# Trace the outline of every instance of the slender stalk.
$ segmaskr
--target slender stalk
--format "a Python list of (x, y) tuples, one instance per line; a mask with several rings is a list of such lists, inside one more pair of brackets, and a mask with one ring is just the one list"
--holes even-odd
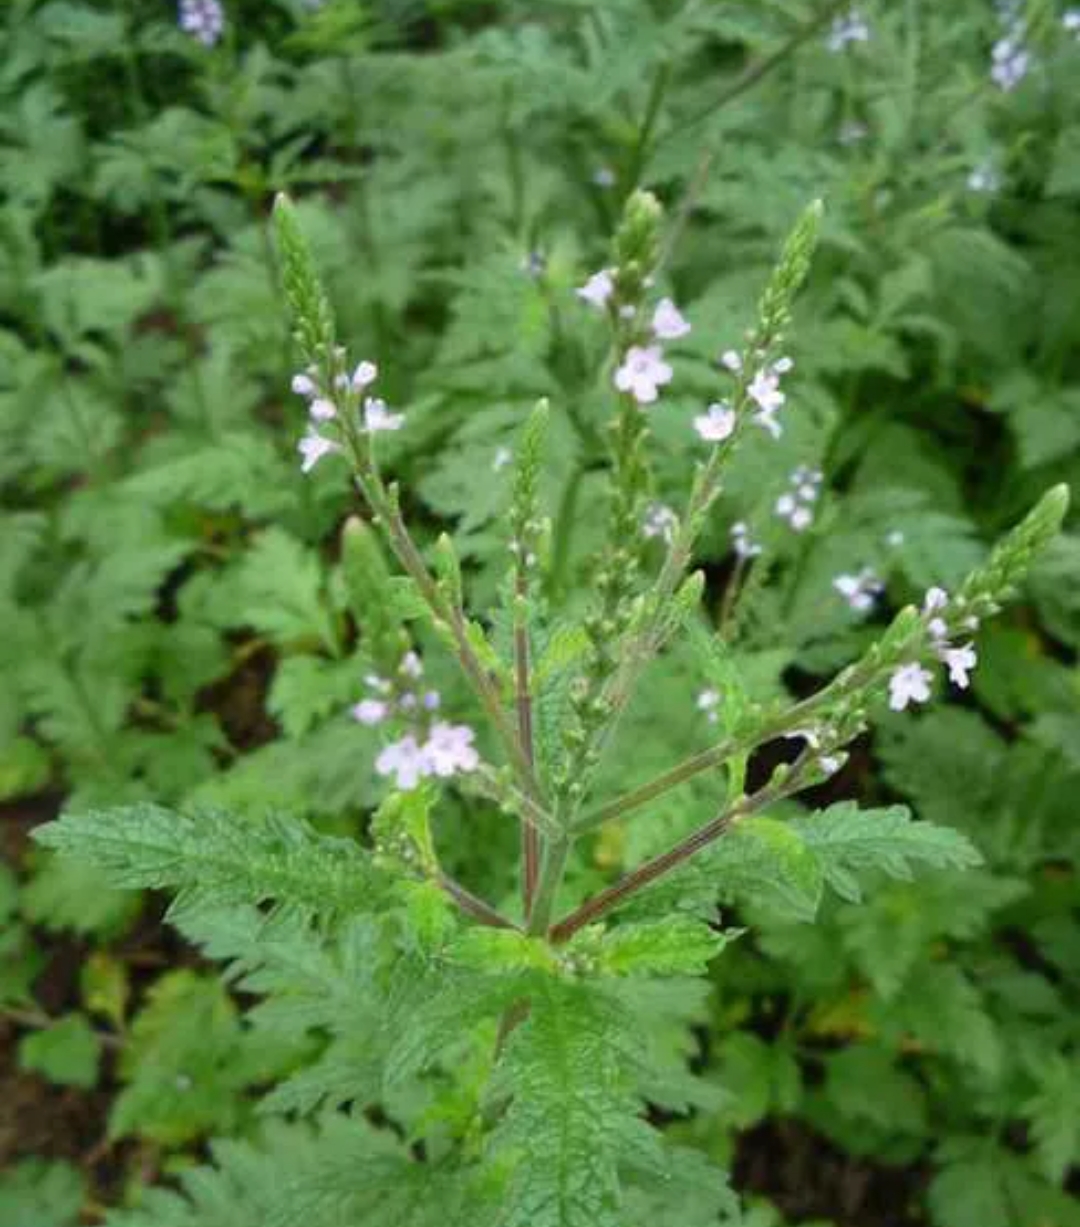
[[(515, 615), (514, 638), (515, 698), (518, 726), (518, 737), (530, 765), (534, 769), (534, 747), (530, 682), (530, 649), (528, 627), (524, 619), (524, 610), (528, 592), (527, 565), (521, 549), (518, 553), (515, 580), (515, 590), (518, 600)], [(522, 892), (524, 915), (529, 916), (538, 878), (541, 847), (539, 834), (534, 823), (527, 821), (523, 817), (521, 823)]]
[(516, 925), (483, 900), (473, 894), (455, 880), (440, 871), (437, 880), (440, 887), (451, 897), (461, 910), (486, 926), (509, 929), (517, 929)]
[(665, 60), (657, 68), (653, 77), (643, 119), (631, 158), (629, 169), (626, 178), (626, 193), (628, 194), (636, 188), (642, 175), (662, 103), (670, 77), (671, 69), (670, 63)]
[(575, 933), (654, 881), (669, 872), (724, 835), (741, 819), (788, 795), (799, 786), (800, 762), (792, 770), (780, 785), (768, 785), (749, 797), (744, 797), (670, 849), (646, 862), (588, 900), (552, 927), (549, 934), (551, 940), (556, 943), (566, 942)]

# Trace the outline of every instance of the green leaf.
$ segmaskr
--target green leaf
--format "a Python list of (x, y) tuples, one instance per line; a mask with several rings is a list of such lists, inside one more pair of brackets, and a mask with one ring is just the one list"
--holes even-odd
[(1023, 1113), (1030, 1123), (1030, 1130), (1039, 1167), (1047, 1179), (1056, 1184), (1061, 1183), (1071, 1165), (1080, 1161), (1080, 1059), (1074, 1056), (1071, 1060), (1057, 1051), (1046, 1054), (1038, 1080), (1038, 1090), (1024, 1106)]
[(106, 873), (98, 866), (83, 860), (60, 856), (46, 856), (23, 890), (23, 909), (27, 918), (50, 932), (69, 930), (79, 933), (113, 938), (127, 929), (141, 908), (141, 901), (125, 891), (114, 889)]
[(905, 806), (893, 806), (886, 809), (860, 810), (856, 802), (842, 802), (791, 824), (817, 856), (828, 884), (847, 901), (858, 902), (862, 896), (856, 872), (875, 868), (893, 878), (911, 880), (914, 863), (930, 868), (969, 868), (981, 863), (982, 857), (966, 837), (952, 829), (914, 820)]
[(583, 986), (559, 986), (551, 982), (531, 995), (529, 1016), (510, 1034), (492, 1089), (496, 1101), (509, 1096), (509, 1104), (489, 1143), (489, 1159), (511, 1167), (499, 1227), (622, 1227), (619, 1160), (648, 1144), (620, 1057), (627, 1043), (615, 1005)]
[(710, 961), (725, 946), (732, 936), (715, 930), (705, 923), (689, 917), (673, 917), (666, 920), (623, 925), (604, 934), (598, 950), (599, 965), (603, 972), (616, 975), (695, 975), (704, 974)]
[(30, 1159), (15, 1165), (5, 1172), (0, 1172), (0, 1227), (75, 1227), (85, 1192), (84, 1178), (77, 1168), (69, 1163)]
[(261, 821), (240, 819), (211, 809), (182, 814), (148, 804), (65, 816), (34, 831), (35, 839), (69, 857), (77, 857), (101, 869), (112, 886), (133, 888), (196, 890), (205, 901), (220, 899), (223, 903), (274, 901), (301, 905), (323, 912), (347, 912), (369, 908), (378, 896), (374, 873), (365, 854), (354, 841), (320, 835), (302, 821), (272, 815)]
[(19, 1046), (19, 1061), (23, 1068), (41, 1073), (52, 1082), (88, 1089), (96, 1083), (99, 1054), (99, 1039), (83, 1014), (75, 1013), (61, 1018), (48, 1027), (25, 1036)]

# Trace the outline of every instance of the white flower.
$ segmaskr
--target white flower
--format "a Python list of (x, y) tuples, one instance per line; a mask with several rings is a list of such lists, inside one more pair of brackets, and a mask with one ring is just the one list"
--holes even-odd
[(660, 537), (665, 543), (670, 544), (673, 539), (678, 520), (674, 511), (669, 507), (656, 501), (647, 508), (642, 524), (642, 531), (644, 536), (648, 538)]
[(947, 624), (943, 618), (937, 615), (948, 606), (948, 594), (944, 589), (934, 586), (927, 590), (923, 603), (923, 613), (927, 618), (927, 628), (932, 638), (937, 641), (942, 641), (946, 639), (948, 634)]
[(822, 755), (818, 761), (819, 766), (825, 777), (830, 777), (835, 774), (844, 764), (846, 755), (841, 754), (833, 755)]
[(801, 506), (796, 508), (789, 518), (789, 524), (795, 532), (801, 532), (811, 525), (813, 518), (813, 513), (807, 506)]
[(718, 719), (717, 709), (721, 700), (721, 695), (716, 689), (706, 688), (697, 694), (696, 705), (697, 709), (704, 714), (710, 723), (716, 723)]
[(397, 788), (406, 791), (411, 790), (416, 787), (422, 777), (427, 774), (427, 758), (425, 752), (418, 743), (414, 735), (410, 733), (384, 748), (377, 757), (375, 763), (375, 771), (382, 776), (394, 775)]
[(316, 397), (309, 403), (309, 415), (316, 422), (328, 421), (336, 417), (337, 413), (336, 407), (332, 401), (322, 397)]
[(311, 398), (317, 394), (318, 388), (315, 381), (309, 373), (299, 373), (293, 376), (291, 383), (291, 390), (296, 394), (307, 398)]
[(792, 368), (791, 359), (782, 358), (770, 366), (757, 372), (747, 389), (747, 394), (757, 407), (755, 418), (755, 423), (763, 428), (774, 438), (778, 438), (782, 433), (782, 429), (775, 416), (786, 400), (786, 396), (779, 388), (779, 376)]
[(369, 726), (374, 726), (384, 721), (390, 709), (385, 701), (373, 699), (366, 699), (353, 706), (351, 710), (353, 717), (362, 724)]
[(675, 340), (688, 334), (691, 330), (691, 326), (679, 311), (670, 298), (663, 298), (657, 305), (654, 312), (652, 323), (653, 331), (656, 337), (662, 340)]
[(367, 686), (379, 693), (389, 693), (392, 689), (391, 683), (385, 679), (373, 674), (365, 674), (364, 681)]
[(885, 541), (887, 545), (893, 548), (897, 548), (903, 544), (905, 540), (905, 533), (901, 530), (892, 530), (885, 536)]
[(356, 367), (348, 382), (353, 391), (360, 392), (376, 380), (378, 374), (378, 369), (375, 363), (368, 361), (361, 361)]
[(864, 568), (859, 574), (842, 574), (833, 579), (833, 587), (845, 598), (852, 609), (858, 612), (868, 612), (874, 605), (877, 597), (883, 589), (882, 583), (869, 568)]
[(910, 702), (922, 703), (928, 701), (930, 697), (929, 686), (933, 675), (917, 661), (897, 667), (889, 681), (889, 707), (895, 711), (904, 711)]
[(427, 773), (442, 777), (448, 777), (459, 771), (472, 771), (479, 763), (479, 755), (472, 744), (475, 734), (470, 727), (463, 725), (454, 726), (444, 722), (438, 722), (433, 725), (422, 752)]
[(364, 412), (363, 429), (369, 433), (398, 430), (404, 422), (404, 415), (390, 413), (384, 401), (380, 399), (368, 397), (364, 402)]
[(614, 384), (619, 391), (632, 394), (638, 404), (651, 404), (657, 400), (659, 386), (669, 383), (673, 374), (671, 366), (663, 361), (663, 354), (660, 345), (646, 346), (632, 346), (628, 349), (623, 364), (615, 371)]
[(301, 472), (309, 473), (322, 457), (341, 450), (339, 444), (320, 435), (314, 428), (309, 426), (307, 434), (298, 442), (298, 449), (302, 456)]
[(499, 471), (511, 462), (513, 454), (510, 448), (505, 446), (498, 446), (495, 451), (491, 466), (493, 471)]
[(213, 46), (221, 37), (224, 27), (224, 12), (219, 0), (180, 0), (178, 12), (178, 22), (180, 29), (196, 38), (206, 46)]
[(615, 288), (610, 269), (604, 269), (592, 275), (582, 287), (578, 288), (576, 292), (578, 297), (593, 306), (601, 309), (605, 307)]
[(791, 490), (780, 495), (774, 506), (775, 513), (787, 522), (795, 532), (801, 532), (811, 525), (814, 517), (813, 506), (818, 497), (822, 474), (805, 466), (799, 466), (790, 475)]
[(720, 362), (726, 369), (733, 373), (739, 373), (742, 369), (742, 360), (740, 355), (735, 350), (727, 350), (721, 355)]
[(707, 413), (694, 417), (694, 428), (702, 439), (709, 442), (719, 442), (725, 440), (733, 433), (736, 423), (736, 412), (725, 402), (715, 402), (709, 405)]
[(850, 43), (868, 41), (870, 34), (869, 26), (856, 9), (851, 9), (848, 14), (839, 16), (834, 19), (826, 36), (826, 46), (830, 51), (837, 52), (843, 49)]
[(738, 521), (732, 525), (730, 533), (734, 550), (737, 556), (742, 559), (751, 558), (761, 554), (763, 548), (758, 544), (754, 543), (750, 535), (749, 528), (745, 521)]
[(941, 654), (943, 660), (948, 668), (950, 680), (961, 689), (966, 689), (969, 684), (969, 673), (977, 665), (977, 656), (972, 643), (960, 647), (944, 649)]
[(1080, 8), (1066, 10), (1062, 17), (1062, 26), (1066, 31), (1080, 34)]

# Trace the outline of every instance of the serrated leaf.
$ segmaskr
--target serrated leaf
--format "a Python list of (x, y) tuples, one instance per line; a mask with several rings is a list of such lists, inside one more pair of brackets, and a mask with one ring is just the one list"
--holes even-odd
[(966, 837), (953, 829), (915, 821), (906, 806), (894, 806), (886, 809), (860, 810), (856, 802), (842, 802), (791, 823), (817, 856), (828, 884), (845, 899), (857, 903), (863, 895), (855, 872), (874, 868), (891, 877), (906, 880), (912, 879), (914, 863), (930, 868), (969, 868), (981, 863), (982, 857)]
[(675, 917), (662, 921), (622, 925), (604, 934), (597, 953), (601, 970), (613, 975), (688, 975), (703, 974), (712, 958), (723, 949), (732, 935), (715, 930), (703, 922), (687, 917)]

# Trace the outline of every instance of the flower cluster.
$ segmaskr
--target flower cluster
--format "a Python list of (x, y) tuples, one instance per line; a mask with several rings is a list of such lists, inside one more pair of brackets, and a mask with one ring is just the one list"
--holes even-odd
[(999, 6), (999, 17), (1003, 27), (1003, 34), (992, 47), (990, 76), (995, 85), (1007, 92), (1012, 90), (1025, 78), (1033, 63), (1032, 54), (1025, 44), (1025, 27), (1021, 5), (1006, 3)]
[[(658, 342), (676, 340), (687, 335), (692, 327), (670, 298), (665, 297), (655, 306), (649, 330), (653, 339), (652, 343), (629, 345), (612, 380), (618, 391), (632, 395), (639, 405), (654, 404), (658, 397), (659, 388), (671, 381), (673, 373), (671, 366), (664, 359), (663, 348)], [(616, 292), (616, 269), (606, 268), (592, 275), (576, 292), (578, 297), (598, 310), (609, 310)], [(633, 318), (636, 309), (631, 305), (625, 305), (618, 311), (621, 318)]]
[[(782, 426), (775, 417), (786, 401), (786, 396), (779, 388), (780, 377), (790, 371), (794, 364), (790, 358), (782, 357), (773, 362), (764, 364), (757, 369), (747, 385), (746, 393), (754, 405), (754, 423), (766, 430), (775, 439), (782, 435)], [(741, 376), (743, 372), (743, 359), (735, 350), (728, 350), (721, 356), (721, 364), (734, 375)]]
[(694, 429), (701, 438), (708, 442), (720, 442), (726, 439), (733, 433), (736, 423), (736, 413), (727, 401), (710, 403), (705, 414), (694, 417)]
[(474, 770), (479, 765), (479, 756), (473, 744), (474, 731), (466, 725), (454, 725), (432, 718), (441, 705), (438, 691), (418, 685), (423, 675), (423, 665), (416, 653), (409, 651), (404, 655), (393, 680), (370, 674), (363, 680), (371, 693), (351, 709), (352, 718), (367, 726), (378, 726), (392, 719), (409, 721), (412, 726), (408, 733), (383, 748), (376, 760), (375, 769), (380, 776), (393, 776), (398, 789), (411, 790), (425, 777), (447, 778), (457, 773)]
[(214, 46), (222, 36), (224, 28), (224, 10), (218, 0), (180, 0), (178, 10), (178, 24), (181, 30), (189, 34), (206, 46)]
[[(292, 391), (308, 400), (309, 422), (307, 432), (297, 445), (302, 458), (301, 472), (308, 473), (323, 456), (341, 451), (341, 443), (320, 431), (339, 420), (339, 398), (345, 397), (346, 403), (358, 405), (365, 390), (379, 376), (376, 364), (362, 360), (351, 374), (342, 373), (336, 376), (333, 389), (322, 386), (319, 368), (312, 366), (292, 379)], [(368, 434), (399, 429), (405, 420), (403, 415), (389, 412), (384, 400), (364, 395), (358, 418), (359, 429)], [(344, 351), (340, 349), (335, 353), (339, 361), (344, 358)]]
[(862, 613), (871, 610), (884, 589), (884, 584), (870, 568), (863, 568), (860, 572), (853, 574), (841, 574), (833, 580), (833, 588), (843, 596), (853, 610)]
[[(947, 612), (950, 606), (948, 594), (941, 587), (931, 587), (925, 595), (922, 612), (934, 652), (947, 668), (950, 681), (960, 689), (966, 689), (969, 684), (969, 674), (977, 663), (977, 655), (971, 642), (959, 645), (952, 642)], [(919, 662), (909, 662), (898, 666), (889, 679), (889, 706), (897, 711), (904, 710), (910, 702), (921, 703), (929, 700), (932, 672)], [(962, 616), (962, 611), (956, 608), (953, 602), (953, 613), (959, 616), (959, 629), (973, 633), (978, 627), (978, 619), (971, 615)]]
[(853, 8), (846, 14), (839, 15), (833, 20), (825, 38), (826, 47), (833, 52), (840, 52), (851, 43), (868, 41), (870, 37), (870, 27), (857, 9)]
[(805, 466), (798, 466), (790, 476), (791, 490), (785, 492), (777, 499), (774, 510), (779, 517), (785, 520), (795, 532), (802, 532), (812, 524), (814, 516), (814, 505), (819, 497), (822, 475), (820, 471), (810, 469)]

